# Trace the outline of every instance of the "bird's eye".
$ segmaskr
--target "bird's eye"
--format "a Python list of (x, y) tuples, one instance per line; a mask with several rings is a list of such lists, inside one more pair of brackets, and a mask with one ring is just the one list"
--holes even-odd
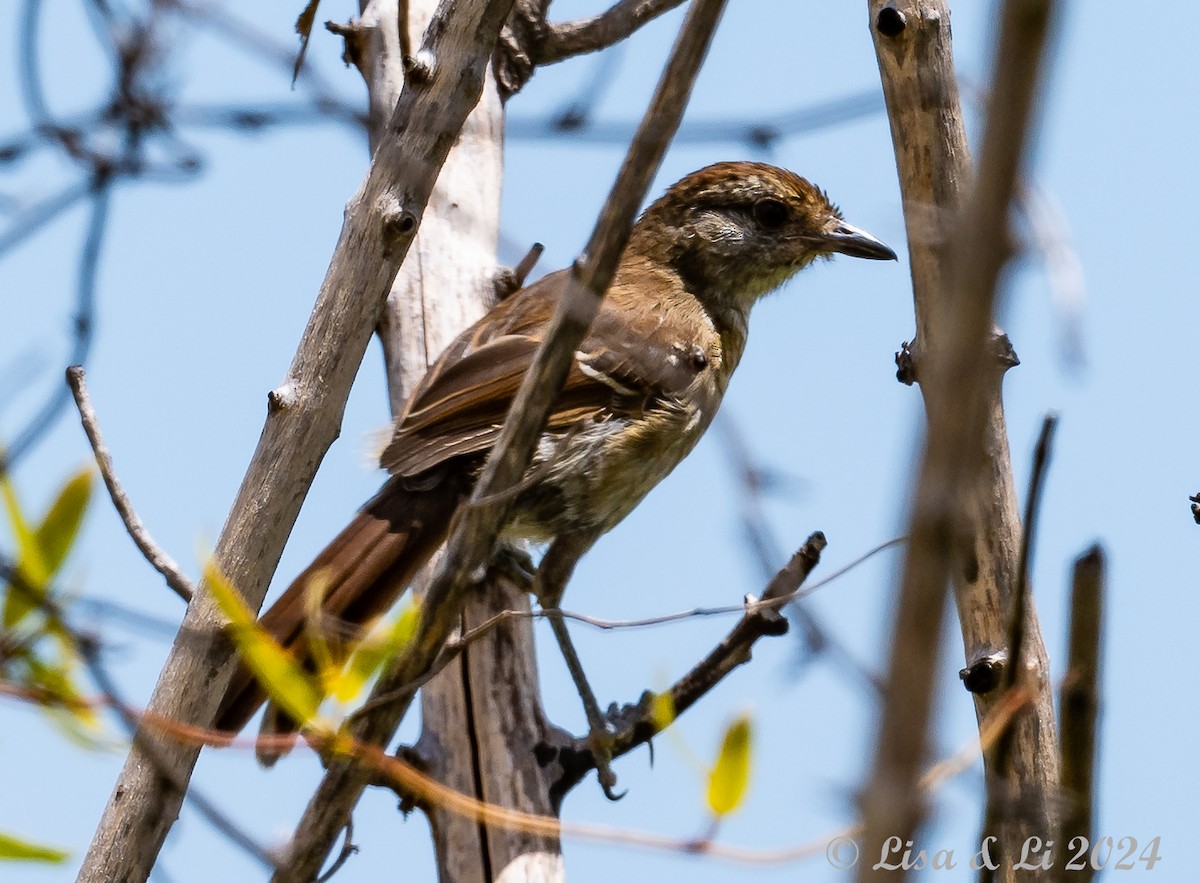
[(781, 227), (787, 222), (789, 215), (787, 207), (780, 201), (773, 199), (762, 199), (755, 203), (753, 210), (753, 215), (756, 221), (763, 227), (767, 229), (777, 229)]

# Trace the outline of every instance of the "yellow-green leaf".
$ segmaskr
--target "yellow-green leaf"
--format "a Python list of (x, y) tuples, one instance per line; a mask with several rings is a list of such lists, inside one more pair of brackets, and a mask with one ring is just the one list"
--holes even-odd
[(71, 660), (57, 664), (45, 661), (31, 655), (23, 660), (24, 664), (28, 671), (28, 681), (27, 686), (44, 694), (48, 703), (60, 707), (80, 716), (81, 721), (85, 718), (90, 722), (98, 721), (92, 705), (77, 688), (71, 676)]
[(271, 698), (294, 720), (304, 725), (312, 725), (323, 697), (315, 679), (259, 625), (253, 613), (246, 605), (240, 594), (224, 577), (211, 559), (204, 569), (205, 582), (221, 610), (230, 621), (229, 631), (243, 658)]
[(35, 528), (30, 525), (11, 482), (4, 476), (0, 476), (0, 483), (8, 516), (17, 544), (17, 571), (21, 580), (20, 587), (11, 587), (5, 599), (3, 620), (5, 628), (11, 628), (37, 607), (55, 574), (59, 571), (76, 539), (90, 497), (91, 474), (89, 469), (83, 469), (70, 478), (62, 488), (39, 525)]
[(6, 629), (10, 629), (22, 620), (29, 611), (36, 608), (49, 578), (35, 534), (30, 526), (15, 490), (6, 474), (0, 474), (0, 491), (16, 543), (16, 572), (21, 584), (10, 586), (5, 598), (3, 624)]
[(673, 698), (669, 692), (663, 692), (654, 694), (651, 707), (651, 715), (654, 726), (660, 731), (664, 730), (673, 723), (676, 717), (676, 710)]
[(29, 658), (26, 662), (28, 670), (28, 682), (30, 686), (45, 691), (45, 703), (41, 710), (51, 724), (56, 726), (60, 733), (80, 748), (95, 750), (111, 747), (102, 738), (101, 718), (95, 706), (79, 691), (71, 677), (71, 670), (64, 665), (57, 666)]
[(726, 729), (719, 754), (710, 774), (707, 795), (709, 808), (719, 817), (729, 814), (741, 804), (747, 790), (750, 772), (752, 748), (752, 737), (751, 722), (748, 715), (742, 715), (733, 721)]
[[(30, 555), (36, 559), (30, 563), (34, 565), (40, 564), (34, 532), (30, 526), (15, 490), (6, 473), (0, 473), (0, 490), (3, 494), (5, 507), (17, 544), (17, 552), (22, 559)], [(33, 573), (25, 574), (27, 579), (37, 580), (42, 572), (36, 567)], [(44, 582), (44, 578), (37, 581)]]
[(393, 623), (378, 625), (356, 649), (341, 676), (329, 684), (330, 690), (340, 702), (350, 701), (360, 693), (366, 684), (380, 668), (406, 648), (415, 634), (420, 621), (420, 606), (410, 600)]
[(48, 580), (59, 571), (78, 535), (90, 498), (92, 483), (92, 473), (90, 468), (84, 468), (71, 477), (62, 488), (36, 531), (35, 536)]
[(0, 831), (0, 860), (17, 861), (31, 861), (51, 863), (60, 863), (68, 859), (69, 853), (63, 850), (22, 840), (6, 833)]

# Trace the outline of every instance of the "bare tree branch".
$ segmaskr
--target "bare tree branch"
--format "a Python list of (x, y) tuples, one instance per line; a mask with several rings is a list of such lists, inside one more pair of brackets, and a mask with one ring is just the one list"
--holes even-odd
[[(989, 653), (1006, 641), (1007, 605), (1017, 567), (1015, 509), (999, 393), (1001, 371), (988, 346), (998, 274), (1008, 255), (1007, 214), (1017, 181), (1052, 6), (1051, 0), (1010, 0), (1005, 4), (978, 175), (947, 249), (916, 232), (927, 228), (926, 206), (957, 217), (967, 177), (967, 151), (950, 48), (950, 13), (945, 1), (891, 2), (871, 0), (871, 17), (904, 194), (917, 309), (919, 352), (917, 371), (926, 403), (929, 429), (911, 516), (910, 542), (901, 584), (889, 666), (890, 684), (878, 727), (874, 767), (862, 801), (865, 854), (875, 854), (889, 835), (911, 840), (924, 812), (916, 784), (925, 755), (947, 579), (954, 575), (969, 660), (974, 639), (990, 643)], [(1052, 738), (1052, 705), (1044, 688), (1016, 741), (1019, 777), (1037, 788), (1058, 779)], [(1045, 680), (1045, 656), (1035, 622), (1030, 622), (1030, 660)], [(858, 880), (877, 880), (884, 873), (862, 863)], [(976, 706), (981, 716), (998, 696)]]
[(642, 26), (681, 4), (684, 0), (618, 0), (608, 10), (592, 18), (554, 24), (547, 23), (546, 19), (551, 0), (517, 0), (513, 13), (503, 31), (496, 62), (496, 70), (502, 96), (506, 99), (522, 89), (539, 65), (552, 64), (575, 56), (608, 48), (625, 39)]
[[(1009, 615), (1006, 661), (1001, 670), (1001, 686), (1008, 692), (1019, 685), (1023, 687), (1031, 674), (1020, 662), (1025, 659), (1025, 634), (1030, 603), (1028, 583), (1042, 490), (1049, 463), (1052, 437), (1057, 421), (1056, 415), (1048, 414), (1044, 419), (1035, 450), (1024, 515), (1016, 584), (1013, 590)], [(1000, 845), (1004, 847), (1003, 826), (1015, 807), (1019, 807), (1022, 795), (1016, 791), (1023, 782), (1010, 783), (1009, 778), (1012, 772), (1014, 732), (1009, 726), (1002, 731), (993, 748), (989, 785), (987, 789), (982, 841), (988, 837), (995, 837)]]
[[(1100, 701), (1100, 647), (1103, 631), (1105, 597), (1105, 557), (1100, 545), (1094, 545), (1074, 562), (1068, 649), (1068, 668), (1060, 689), (1062, 787), (1066, 805), (1058, 839), (1063, 848), (1067, 848), (1073, 838), (1082, 836), (1094, 843), (1094, 812), (1097, 720)], [(1066, 869), (1067, 862), (1058, 862), (1057, 876), (1059, 880), (1087, 881), (1092, 878), (1094, 869), (1087, 861), (1082, 874)]]
[[(796, 594), (807, 577), (819, 562), (826, 540), (822, 533), (816, 532), (810, 536), (804, 545), (768, 583), (760, 600), (747, 595), (744, 615), (728, 634), (698, 663), (670, 687), (666, 693), (671, 720), (657, 714), (655, 696), (647, 692), (636, 705), (628, 705), (610, 717), (613, 733), (613, 758), (618, 757), (649, 741), (669, 725), (673, 718), (684, 713), (701, 699), (734, 669), (750, 660), (752, 647), (761, 637), (786, 634), (788, 622), (779, 612), (779, 607)], [(559, 749), (559, 762), (563, 768), (562, 794), (597, 765), (586, 739), (577, 739)]]
[(84, 369), (77, 364), (66, 369), (67, 381), (76, 403), (84, 430), (94, 453), (96, 461), (113, 504), (134, 543), (145, 558), (164, 578), (171, 589), (186, 602), (190, 602), (194, 594), (194, 587), (173, 559), (153, 541), (116, 477), (111, 456), (101, 435), (97, 417), (87, 392)]
[[(268, 396), (268, 418), (255, 453), (216, 548), (216, 564), (254, 607), (260, 605), (301, 503), (323, 455), (337, 435), (349, 389), (383, 307), (389, 287), (415, 233), (442, 162), (481, 92), (486, 66), (512, 0), (443, 0), (424, 49), (437, 63), (433, 78), (401, 96), (391, 119), (392, 138), (379, 145), (362, 186), (348, 206), (344, 227), (315, 307), (285, 382)], [(177, 811), (199, 749), (148, 735), (161, 749), (169, 776), (147, 763), (140, 745), (134, 745), (80, 872), (80, 883), (145, 880)], [(155, 717), (208, 725), (233, 671), (232, 649), (223, 634), (224, 619), (204, 588), (190, 606), (148, 709)]]
[[(795, 862), (827, 853), (832, 843), (861, 835), (861, 826), (851, 826), (796, 845), (770, 849), (740, 847), (719, 843), (708, 837), (682, 839), (665, 837), (638, 830), (626, 830), (567, 822), (484, 804), (466, 795), (451, 791), (425, 775), (407, 760), (387, 756), (369, 746), (356, 745), (352, 747), (377, 772), (372, 784), (391, 789), (407, 805), (442, 803), (453, 812), (476, 819), (494, 828), (548, 832), (599, 842), (611, 842), (627, 848), (639, 847), (693, 855), (704, 855), (757, 866)], [(924, 790), (933, 790), (973, 766), (981, 748), (985, 751), (1029, 699), (1019, 689), (1010, 693), (992, 709), (975, 738), (951, 755), (930, 766), (921, 778), (920, 787)]]
[(605, 49), (625, 39), (645, 24), (680, 5), (684, 0), (620, 0), (609, 9), (591, 18), (547, 25), (542, 40), (534, 47), (533, 58), (536, 65), (552, 64), (578, 55)]
[[(503, 609), (456, 637), (449, 638), (427, 672), (409, 683), (397, 685), (393, 691), (385, 693), (376, 692), (369, 700), (353, 712), (353, 717), (359, 717), (374, 708), (394, 702), (401, 702), (436, 676), (455, 657), (505, 623), (517, 620), (545, 619), (553, 615), (601, 630), (641, 629), (706, 617), (741, 613), (743, 617), (763, 615), (769, 618), (788, 605), (835, 581), (851, 570), (877, 554), (907, 542), (907, 537), (900, 537), (882, 543), (815, 583), (804, 585), (797, 581), (794, 589), (780, 594), (775, 592), (756, 600), (749, 598), (739, 605), (694, 608), (677, 612), (630, 620), (609, 620), (565, 609), (555, 611), (520, 609)], [(490, 583), (500, 580), (510, 581), (525, 593), (531, 589), (529, 574), (515, 573), (499, 556), (489, 566), (488, 572), (477, 588), (480, 592)], [(790, 571), (786, 568), (772, 579), (785, 578)], [(794, 568), (797, 562), (794, 558), (788, 568)], [(810, 538), (807, 550), (815, 538)]]
[[(1023, 522), (1024, 528), (1020, 550), (1018, 574), (1012, 600), (1007, 647), (1012, 661), (1024, 659), (1025, 633), (1029, 603), (1029, 577), (1041, 498), (1049, 462), (1054, 431), (1057, 424), (1057, 415), (1049, 414), (1045, 417), (1035, 448)], [(1015, 664), (1006, 667), (1004, 685), (1009, 690), (1027, 676), (1028, 672), (1019, 665)], [(1007, 747), (998, 747), (996, 758), (998, 768), (1003, 768), (1007, 763)]]
[[(696, 75), (726, 0), (695, 0), (658, 87), (585, 250), (575, 264), (545, 338), (521, 386), (498, 439), (473, 492), (473, 500), (496, 496), (520, 479), (531, 458), (547, 414), (564, 381), (574, 353), (599, 308), (629, 234), (635, 214), (679, 122)], [(468, 507), (447, 543), (444, 559), (424, 597), (419, 629), (405, 653), (378, 683), (371, 696), (393, 693), (420, 678), (436, 658), (457, 621), (475, 572), (490, 555), (510, 500), (491, 505)], [(310, 803), (293, 838), (285, 867), (300, 879), (316, 873), (371, 775), (354, 762), (334, 761)], [(412, 693), (374, 711), (351, 726), (351, 735), (367, 744), (381, 744), (389, 740), (411, 701)]]

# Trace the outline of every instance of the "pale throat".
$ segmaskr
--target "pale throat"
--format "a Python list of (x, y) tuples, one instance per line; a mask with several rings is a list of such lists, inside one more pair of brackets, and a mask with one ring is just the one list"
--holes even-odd
[(718, 373), (718, 382), (723, 393), (733, 372), (739, 363), (744, 352), (747, 341), (750, 309), (749, 305), (743, 306), (735, 301), (729, 305), (716, 308), (704, 307), (711, 317), (721, 339), (723, 370)]

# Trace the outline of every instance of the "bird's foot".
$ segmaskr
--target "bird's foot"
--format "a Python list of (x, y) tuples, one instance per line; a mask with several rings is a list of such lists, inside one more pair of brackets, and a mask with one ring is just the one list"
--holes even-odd
[(627, 790), (616, 792), (617, 777), (611, 766), (614, 741), (613, 734), (605, 722), (598, 727), (594, 726), (589, 730), (588, 742), (595, 764), (598, 781), (605, 796), (610, 800), (615, 802), (626, 796)]
[(536, 576), (536, 568), (528, 551), (508, 543), (500, 543), (494, 551), (490, 566), (526, 590), (531, 590)]

